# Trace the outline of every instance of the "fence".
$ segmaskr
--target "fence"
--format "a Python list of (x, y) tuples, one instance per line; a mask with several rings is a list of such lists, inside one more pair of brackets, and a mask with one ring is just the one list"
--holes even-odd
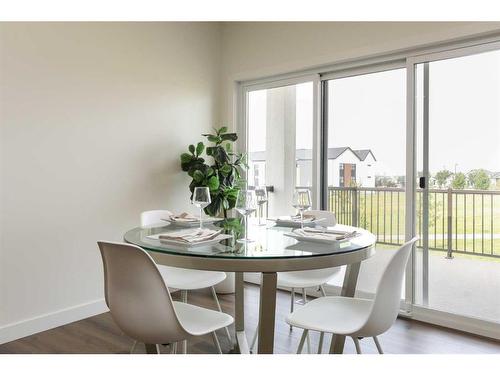
[[(429, 189), (428, 242), (429, 249), (446, 251), (450, 257), (453, 252), (489, 256), (500, 257), (500, 191), (436, 189)], [(356, 188), (328, 187), (328, 210), (335, 212), (339, 223), (363, 227), (376, 235), (379, 243), (394, 245), (399, 245), (404, 242), (405, 220), (405, 189), (380, 187), (372, 188)], [(422, 239), (423, 229), (423, 191), (418, 188), (416, 197), (417, 217), (417, 232)], [(419, 244), (423, 246), (423, 239)]]

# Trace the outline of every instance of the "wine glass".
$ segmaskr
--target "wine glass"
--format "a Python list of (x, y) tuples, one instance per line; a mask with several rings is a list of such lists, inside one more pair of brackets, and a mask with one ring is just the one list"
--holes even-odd
[(249, 243), (254, 241), (248, 238), (248, 234), (247, 221), (249, 215), (256, 211), (257, 205), (255, 191), (251, 190), (239, 190), (235, 208), (240, 214), (244, 216), (245, 238), (236, 240), (241, 243)]
[(211, 203), (211, 201), (210, 192), (208, 187), (195, 187), (193, 194), (192, 200), (192, 204), (198, 207), (200, 211), (200, 219), (199, 217), (200, 225), (200, 230), (202, 230), (202, 215), (203, 209)]
[(257, 203), (259, 207), (259, 217), (258, 224), (259, 226), (266, 225), (265, 223), (261, 223), (261, 219), (263, 215), (264, 204), (268, 201), (268, 199), (267, 190), (265, 186), (263, 187), (257, 187), (255, 188), (255, 192)]
[(304, 229), (303, 212), (311, 207), (311, 197), (310, 190), (308, 189), (296, 189), (293, 196), (293, 207), (300, 211), (301, 225), (301, 229)]

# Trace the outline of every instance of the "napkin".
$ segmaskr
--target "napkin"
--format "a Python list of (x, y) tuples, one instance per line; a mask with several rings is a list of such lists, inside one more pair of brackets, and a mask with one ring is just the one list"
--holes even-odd
[(316, 238), (328, 240), (341, 240), (351, 238), (357, 236), (358, 233), (356, 231), (350, 232), (347, 231), (339, 234), (340, 231), (336, 231), (330, 230), (323, 231), (318, 229), (308, 228), (302, 229), (297, 229), (293, 232), (304, 237)]
[[(301, 218), (300, 215), (295, 215), (297, 216), (288, 216), (280, 217), (276, 220), (279, 221), (286, 221), (301, 222)], [(314, 215), (303, 214), (303, 222), (305, 223), (314, 221), (316, 219)]]
[(188, 243), (196, 243), (205, 241), (213, 239), (217, 237), (221, 232), (221, 230), (201, 229), (196, 229), (189, 231), (182, 231), (172, 232), (160, 234), (158, 238), (161, 240), (173, 240)]
[(172, 215), (167, 219), (173, 222), (198, 222), (199, 220), (199, 218), (188, 213), (184, 212), (178, 215)]

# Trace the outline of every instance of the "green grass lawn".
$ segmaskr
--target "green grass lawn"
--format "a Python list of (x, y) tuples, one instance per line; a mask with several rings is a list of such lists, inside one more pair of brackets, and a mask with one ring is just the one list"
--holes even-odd
[[(500, 256), (500, 195), (452, 194), (452, 249), (466, 252)], [(358, 225), (369, 230), (377, 235), (379, 242), (396, 243), (402, 243), (404, 235), (405, 207), (405, 193), (396, 191), (388, 192), (368, 192), (360, 191), (358, 195)], [(430, 192), (429, 197), (429, 244), (431, 248), (447, 249), (447, 219), (448, 215), (447, 194)], [(336, 213), (339, 222), (345, 224), (352, 224), (352, 216), (353, 196), (352, 192), (329, 191), (329, 209)], [(417, 193), (417, 232), (422, 236), (422, 193)]]

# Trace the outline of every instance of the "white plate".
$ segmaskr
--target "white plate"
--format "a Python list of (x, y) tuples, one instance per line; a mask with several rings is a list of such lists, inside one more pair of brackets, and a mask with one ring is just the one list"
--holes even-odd
[(349, 239), (354, 238), (356, 237), (346, 238), (340, 239), (338, 240), (332, 237), (331, 239), (326, 239), (317, 237), (305, 236), (300, 235), (294, 232), (287, 232), (289, 233), (284, 233), (284, 236), (287, 236), (296, 239), (297, 241), (304, 242), (312, 242), (326, 244), (332, 244), (338, 242), (351, 240)]
[[(275, 219), (267, 219), (275, 222), (277, 226), (299, 228), (301, 227), (301, 222), (296, 220), (286, 219), (282, 218), (279, 218)], [(304, 222), (304, 226), (314, 226), (317, 224), (327, 219), (325, 218), (321, 218), (310, 221), (306, 221)]]
[[(193, 221), (172, 221), (166, 218), (164, 218), (160, 220), (162, 220), (170, 223), (175, 226), (180, 227), (192, 227), (199, 226), (200, 224), (199, 220)], [(203, 224), (212, 224), (220, 221), (224, 219), (216, 218), (209, 217), (202, 220)]]
[(216, 244), (219, 242), (226, 239), (232, 238), (232, 235), (220, 234), (216, 237), (212, 239), (198, 242), (190, 243), (183, 241), (171, 239), (159, 239), (159, 236), (165, 234), (163, 233), (147, 236), (147, 238), (159, 241), (163, 244), (172, 245), (191, 248), (212, 245)]

